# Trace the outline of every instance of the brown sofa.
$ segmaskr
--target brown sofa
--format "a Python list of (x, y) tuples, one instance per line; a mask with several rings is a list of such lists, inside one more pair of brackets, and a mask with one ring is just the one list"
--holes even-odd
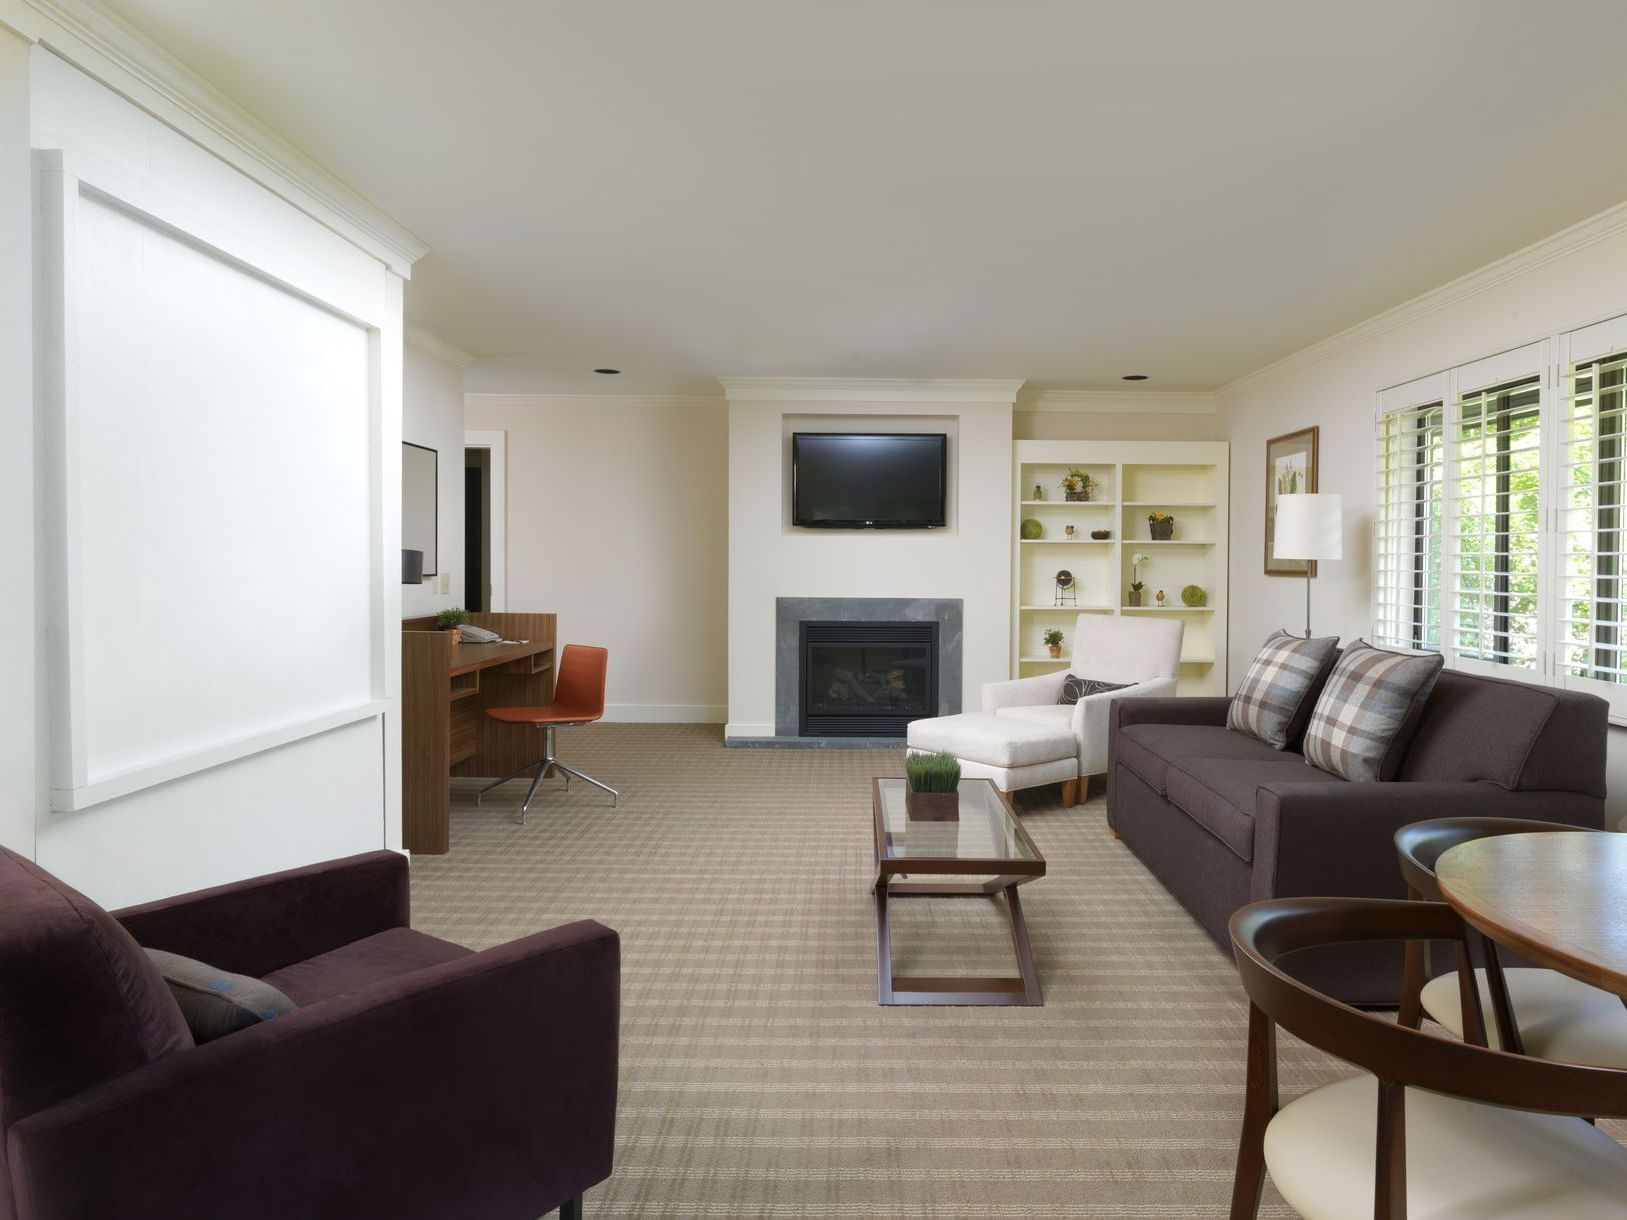
[[(1295, 749), (1280, 751), (1225, 727), (1229, 698), (1124, 699), (1114, 703), (1109, 743), (1108, 824), (1221, 947), (1227, 949), (1227, 921), (1236, 908), (1261, 899), (1296, 896), (1405, 897), (1391, 836), (1398, 827), (1427, 818), (1475, 815), (1531, 818), (1595, 829), (1604, 825), (1607, 708), (1594, 696), (1447, 671), (1431, 693), (1395, 781), (1356, 784), (1311, 767)], [(1305, 981), (1352, 1004), (1394, 1004), (1400, 976), (1400, 949), (1392, 946), (1352, 946), (1311, 951), (1285, 964)]]

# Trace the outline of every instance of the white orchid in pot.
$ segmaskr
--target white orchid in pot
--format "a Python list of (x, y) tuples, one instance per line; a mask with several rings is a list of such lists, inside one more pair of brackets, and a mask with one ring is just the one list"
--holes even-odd
[(1127, 596), (1127, 604), (1132, 607), (1140, 607), (1144, 585), (1139, 578), (1139, 570), (1141, 566), (1150, 562), (1149, 556), (1141, 552), (1136, 552), (1131, 555), (1132, 579)]

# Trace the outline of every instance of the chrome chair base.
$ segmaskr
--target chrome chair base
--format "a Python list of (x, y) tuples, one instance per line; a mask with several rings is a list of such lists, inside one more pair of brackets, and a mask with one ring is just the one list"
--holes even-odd
[(524, 825), (529, 805), (534, 797), (542, 779), (552, 771), (558, 771), (565, 778), (565, 787), (568, 792), (571, 776), (613, 795), (613, 807), (619, 807), (619, 792), (608, 785), (560, 761), (555, 754), (555, 730), (558, 725), (544, 725), (544, 756), (487, 785), (477, 793), (477, 805), (485, 793), (535, 768), (536, 772), (520, 809), (519, 824)]

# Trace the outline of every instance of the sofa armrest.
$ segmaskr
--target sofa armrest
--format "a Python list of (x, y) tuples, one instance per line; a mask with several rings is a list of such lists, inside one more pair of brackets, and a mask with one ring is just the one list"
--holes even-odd
[(260, 976), (386, 930), (408, 925), (410, 912), (408, 859), (396, 851), (375, 851), (168, 898), (114, 912), (115, 917), (141, 945), (193, 957), (225, 970)]
[(1231, 697), (1194, 696), (1173, 698), (1142, 698), (1120, 701), (1115, 705), (1113, 723), (1117, 728), (1144, 723), (1225, 726)]
[(585, 920), (345, 994), (152, 1063), (15, 1124), (10, 1130), (10, 1163), (24, 1213), (61, 1220), (200, 1215), (238, 1219), (269, 1216), (408, 1216), (428, 1218), (540, 1215), (609, 1176), (614, 1131), (619, 1009), (619, 940), (612, 930)]
[(1174, 696), (1179, 681), (1173, 677), (1152, 679), (1120, 689), (1088, 696), (1076, 702), (1073, 720), (1073, 731), (1079, 743), (1080, 771), (1082, 775), (1104, 774), (1108, 770), (1111, 721), (1116, 706), (1126, 701), (1145, 700), (1163, 700)]
[(984, 684), (981, 689), (981, 711), (986, 714), (994, 714), (1002, 707), (1049, 705), (1055, 705), (1058, 701), (1067, 676), (1065, 670), (1051, 673), (1013, 680)]
[(1603, 800), (1572, 792), (1511, 792), (1488, 782), (1278, 782), (1262, 785), (1256, 794), (1251, 900), (1308, 895), (1398, 897), (1405, 895), (1393, 840), (1395, 830), (1425, 819), (1473, 816), (1529, 818), (1589, 829), (1603, 828)]

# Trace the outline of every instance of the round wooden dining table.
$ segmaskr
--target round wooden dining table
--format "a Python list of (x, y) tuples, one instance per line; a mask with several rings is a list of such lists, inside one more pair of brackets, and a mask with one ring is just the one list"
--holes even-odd
[(1494, 941), (1538, 959), (1575, 978), (1627, 999), (1627, 833), (1554, 831), (1489, 837), (1460, 844), (1443, 853), (1436, 863), (1436, 877), (1443, 896), (1466, 922)]

